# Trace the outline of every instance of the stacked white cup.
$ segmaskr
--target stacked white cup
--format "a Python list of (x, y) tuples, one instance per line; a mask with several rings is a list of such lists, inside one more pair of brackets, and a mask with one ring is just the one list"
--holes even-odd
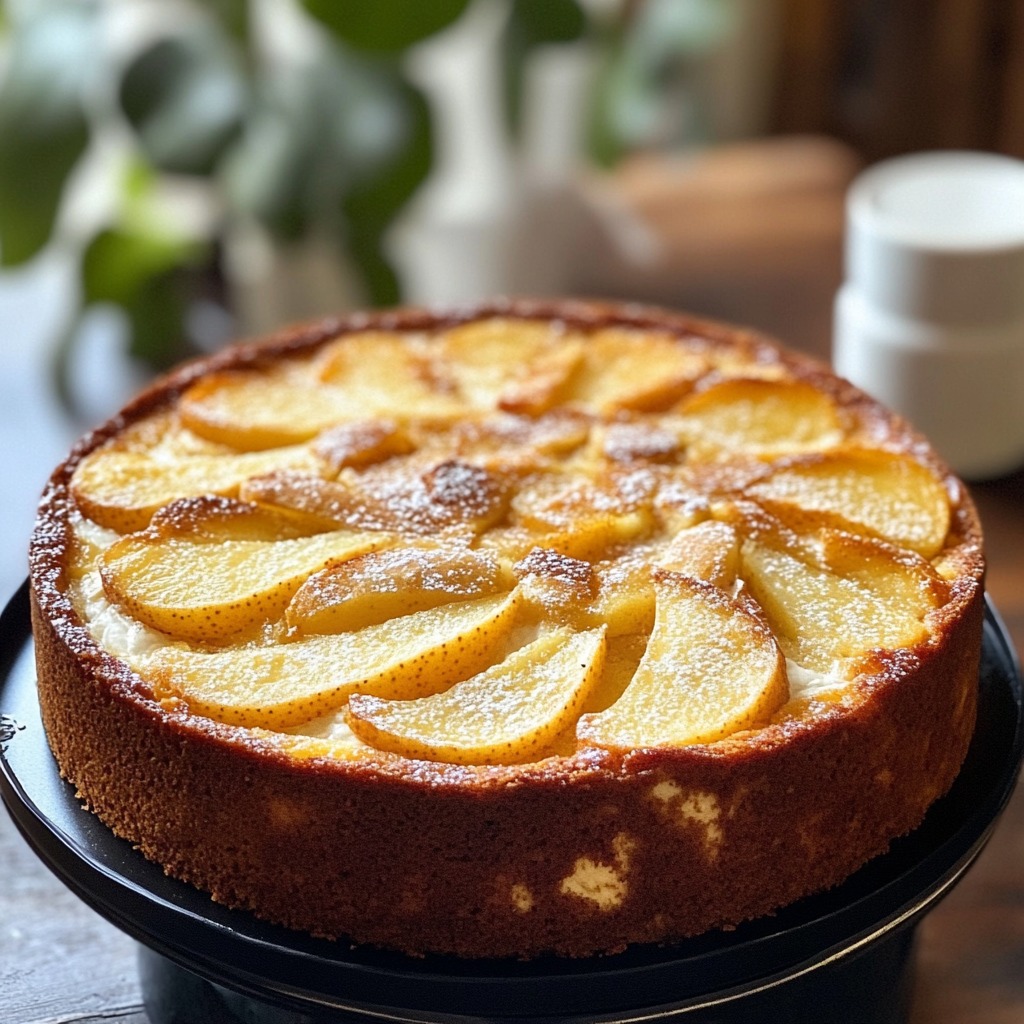
[(914, 154), (882, 162), (864, 171), (852, 185), (847, 199), (846, 280), (836, 299), (833, 362), (838, 372), (902, 415), (929, 438), (956, 473), (969, 480), (992, 479), (1024, 466), (1024, 161), (980, 152), (951, 151)]

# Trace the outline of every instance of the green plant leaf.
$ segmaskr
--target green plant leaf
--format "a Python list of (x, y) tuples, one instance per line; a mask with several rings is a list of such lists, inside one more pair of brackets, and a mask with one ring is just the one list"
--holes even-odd
[(533, 44), (567, 42), (579, 39), (586, 29), (586, 15), (577, 0), (514, 0), (510, 17), (519, 27), (524, 36)]
[[(338, 46), (322, 53), (317, 60), (265, 81), (239, 141), (223, 164), (223, 185), (231, 210), (258, 219), (277, 240), (295, 241), (314, 225), (335, 236), (345, 232), (348, 214), (343, 205), (350, 194), (357, 206), (380, 210), (372, 215), (382, 220), (402, 203), (424, 174), (421, 134), (429, 131), (424, 100), (401, 77), (391, 62), (371, 59)], [(405, 158), (409, 160), (411, 184), (400, 174), (393, 176), (391, 170)]]
[(167, 272), (156, 275), (142, 283), (132, 300), (124, 307), (128, 322), (129, 334), (129, 355), (158, 370), (165, 369), (194, 354), (197, 350), (190, 342), (187, 319), (192, 304), (189, 285), (191, 276), (186, 268), (175, 268)]
[(361, 97), (374, 91), (360, 82), (363, 71), (354, 57), (344, 52), (332, 50), (301, 66), (278, 69), (261, 81), (241, 134), (222, 165), (221, 183), (231, 211), (256, 219), (278, 240), (295, 241), (315, 223), (333, 230), (340, 196), (354, 169), (367, 159), (346, 135), (346, 121), (360, 117)]
[(126, 117), (136, 131), (144, 154), (158, 168), (169, 172), (208, 175), (238, 131), (247, 103), (247, 87), (241, 68), (240, 56), (221, 32), (212, 24), (196, 31), (161, 39), (144, 50), (129, 65), (120, 84), (119, 100)]
[(8, 67), (0, 91), (0, 263), (9, 266), (23, 263), (37, 254), (50, 240), (61, 204), (67, 179), (88, 146), (89, 129), (83, 102), (97, 49), (94, 10), (90, 4), (62, 4), (44, 7), (11, 32)]
[(177, 239), (118, 228), (109, 228), (97, 234), (83, 252), (81, 269), (83, 305), (101, 302), (111, 302), (127, 309), (135, 302), (138, 296), (152, 280), (183, 266), (202, 264), (208, 256), (210, 246), (190, 240)]
[(226, 155), (219, 170), (220, 183), (229, 208), (234, 214), (253, 219), (264, 225), (273, 236), (282, 240), (294, 240), (302, 235), (309, 225), (311, 215), (308, 191), (309, 171), (317, 156), (317, 112), (312, 102), (307, 74), (290, 71), (270, 74), (260, 82), (239, 138)]
[(383, 53), (396, 53), (448, 26), (460, 16), (468, 5), (469, 0), (302, 0), (303, 7), (338, 38), (347, 44), (365, 51)]
[(81, 278), (80, 299), (55, 339), (52, 362), (53, 382), (57, 398), (66, 411), (75, 416), (84, 415), (73, 379), (73, 352), (79, 345), (91, 312), (98, 307), (113, 307), (123, 317), (128, 357), (143, 363), (150, 372), (166, 369), (203, 350), (194, 340), (192, 313), (200, 300), (223, 305), (223, 283), (216, 246), (199, 244), (183, 245), (122, 230), (111, 229), (98, 234), (84, 251), (78, 270)]

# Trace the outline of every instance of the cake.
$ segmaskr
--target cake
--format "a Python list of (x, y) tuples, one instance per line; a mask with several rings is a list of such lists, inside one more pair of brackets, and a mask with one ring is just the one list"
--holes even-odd
[(729, 929), (837, 885), (916, 826), (956, 777), (973, 734), (983, 613), (982, 533), (970, 497), (921, 436), (849, 383), (759, 334), (652, 308), (581, 302), (507, 302), (458, 311), (398, 310), (323, 320), (201, 358), (164, 377), (77, 445), (47, 484), (31, 546), (32, 613), (42, 717), (55, 760), (86, 806), (149, 859), (226, 905), (316, 936), (407, 953), (477, 958), (587, 957)]

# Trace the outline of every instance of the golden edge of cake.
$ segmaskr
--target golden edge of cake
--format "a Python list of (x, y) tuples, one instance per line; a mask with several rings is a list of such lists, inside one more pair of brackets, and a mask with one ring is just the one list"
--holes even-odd
[[(664, 943), (756, 918), (840, 882), (917, 825), (958, 774), (974, 728), (983, 612), (981, 533), (969, 496), (910, 427), (810, 360), (786, 353), (759, 335), (658, 310), (593, 303), (533, 303), (517, 301), (446, 313), (409, 310), (321, 321), (187, 365), (155, 385), (78, 445), (52, 478), (42, 500), (31, 552), (32, 612), (43, 723), (62, 774), (103, 822), (172, 874), (212, 894), (215, 900), (293, 929), (417, 954), (526, 958), (548, 953), (577, 957), (620, 951), (633, 943)], [(809, 700), (801, 712), (711, 743), (617, 753), (592, 746), (524, 765), (456, 765), (381, 754), (349, 759), (319, 756), (280, 734), (217, 722), (189, 712), (97, 645), (72, 604), (67, 570), (75, 505), (68, 484), (79, 461), (127, 426), (173, 402), (201, 376), (304, 353), (352, 331), (434, 331), (490, 316), (558, 322), (585, 331), (611, 326), (668, 331), (812, 381), (856, 415), (881, 446), (913, 452), (944, 482), (952, 510), (946, 557), (949, 598), (928, 617), (928, 637), (911, 647), (870, 652), (840, 700)]]

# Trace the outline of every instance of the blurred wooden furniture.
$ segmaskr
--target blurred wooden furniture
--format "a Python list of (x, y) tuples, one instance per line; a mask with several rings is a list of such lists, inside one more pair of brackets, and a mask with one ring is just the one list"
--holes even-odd
[(751, 326), (775, 335), (789, 345), (827, 358), (830, 345), (833, 296), (841, 283), (845, 193), (862, 164), (850, 147), (824, 135), (763, 138), (666, 155), (634, 155), (607, 175), (585, 178), (581, 189), (588, 215), (581, 217), (580, 239), (575, 248), (569, 286), (577, 293), (651, 302)]
[(779, 37), (771, 130), (778, 132), (824, 132), (846, 141), (869, 161), (917, 149), (980, 148), (1024, 157), (1024, 0), (849, 0), (779, 0)]

